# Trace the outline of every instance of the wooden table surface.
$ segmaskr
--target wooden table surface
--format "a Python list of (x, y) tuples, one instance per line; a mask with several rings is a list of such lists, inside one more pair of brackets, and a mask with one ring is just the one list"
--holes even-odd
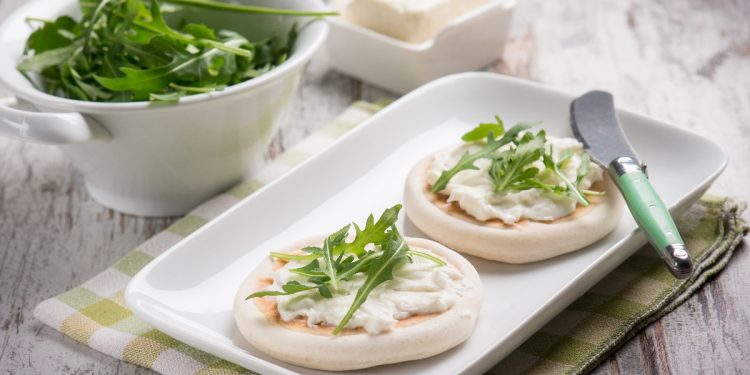
[[(562, 1), (522, 0), (518, 7), (504, 60), (489, 69), (545, 83), (577, 94), (596, 87), (614, 92), (620, 105), (682, 126), (720, 143), (731, 158), (730, 165), (711, 190), (713, 194), (728, 195), (750, 201), (750, 169), (746, 164), (750, 158), (750, 0), (706, 0)], [(78, 285), (99, 272), (140, 243), (168, 226), (175, 219), (145, 219), (119, 214), (98, 205), (89, 196), (78, 173), (56, 148), (31, 144), (0, 138), (0, 374), (64, 373), (143, 374), (152, 372), (90, 350), (35, 320), (31, 312), (40, 301)], [(596, 370), (596, 374), (717, 373), (750, 373), (750, 254), (742, 249), (723, 273), (676, 310), (639, 334)], [(386, 96), (386, 92), (327, 69), (324, 59), (318, 58), (312, 64), (283, 127), (269, 151), (269, 157), (294, 144), (338, 114), (355, 99), (373, 100)], [(0, 19), (24, 1), (0, 0)], [(0, 95), (9, 94), (0, 87)]]

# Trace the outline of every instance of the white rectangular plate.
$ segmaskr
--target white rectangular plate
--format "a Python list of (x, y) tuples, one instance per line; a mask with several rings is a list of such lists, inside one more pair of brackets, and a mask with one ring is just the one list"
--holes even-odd
[[(270, 251), (304, 236), (331, 232), (352, 221), (361, 221), (371, 213), (377, 214), (401, 200), (405, 176), (414, 163), (426, 155), (458, 142), (460, 135), (482, 121), (490, 120), (499, 113), (509, 125), (524, 120), (544, 120), (543, 126), (551, 135), (570, 136), (568, 108), (575, 96), (551, 90), (534, 83), (487, 73), (466, 73), (437, 80), (400, 99), (318, 155), (229, 210), (148, 264), (131, 282), (124, 298), (138, 317), (187, 344), (264, 374), (321, 373), (275, 361), (248, 346), (239, 336), (231, 313), (233, 297), (242, 280)], [(525, 265), (510, 265), (469, 258), (479, 271), (487, 296), (472, 337), (461, 346), (433, 358), (364, 370), (355, 373), (478, 373), (490, 368), (646, 242), (627, 211), (615, 230), (597, 243), (579, 251), (547, 261)], [(618, 110), (618, 115), (631, 142), (648, 167), (654, 186), (676, 214), (699, 198), (727, 164), (721, 147), (699, 136), (630, 111)], [(406, 236), (423, 236), (402, 214), (399, 225)]]

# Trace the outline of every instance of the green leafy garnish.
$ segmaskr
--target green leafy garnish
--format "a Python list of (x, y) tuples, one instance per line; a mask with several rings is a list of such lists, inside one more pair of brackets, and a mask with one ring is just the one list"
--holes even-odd
[(187, 5), (201, 8), (247, 13), (274, 15), (303, 16), (313, 16), (317, 17), (324, 16), (331, 16), (338, 15), (338, 13), (333, 11), (323, 12), (316, 12), (300, 11), (285, 9), (279, 9), (230, 3), (225, 3), (212, 0), (168, 0), (167, 2), (175, 4)]
[(487, 138), (491, 133), (496, 137), (502, 136), (505, 132), (504, 124), (502, 120), (499, 116), (495, 116), (496, 122), (494, 123), (481, 123), (480, 125), (463, 135), (461, 139), (466, 142), (470, 142), (481, 141)]
[(316, 259), (311, 262), (303, 267), (292, 269), (289, 271), (297, 274), (308, 277), (325, 277), (327, 276), (324, 270), (320, 266), (320, 262)]
[[(385, 232), (397, 221), (401, 206), (397, 205), (384, 211), (376, 223), (373, 215), (369, 215), (364, 228), (360, 228), (356, 223), (353, 223), (356, 235), (354, 240), (349, 243), (345, 242), (334, 250), (334, 255), (339, 255), (342, 253), (350, 253), (359, 256), (364, 255), (366, 245), (373, 243), (377, 243), (388, 237)], [(312, 261), (318, 257), (315, 251), (309, 251), (314, 248), (309, 247), (302, 250), (308, 254), (295, 254), (272, 252), (271, 255), (273, 258), (280, 259), (287, 261), (304, 262)]]
[[(310, 261), (315, 259), (319, 256), (309, 251), (300, 254), (288, 253), (275, 252), (271, 252), (270, 256), (273, 258), (282, 260), (286, 261), (303, 262)], [(304, 251), (307, 249), (301, 249)]]
[[(590, 203), (583, 192), (579, 187), (580, 181), (586, 176), (578, 174), (575, 182), (570, 181), (561, 170), (563, 163), (572, 155), (562, 155), (559, 161), (555, 162), (552, 157), (551, 147), (549, 152), (543, 154), (543, 159), (546, 169), (553, 171), (557, 177), (559, 179), (563, 182), (566, 188), (564, 191), (567, 195), (574, 199), (583, 206), (588, 206)], [(579, 171), (583, 170), (588, 171), (588, 167), (584, 168), (580, 168)], [(585, 160), (581, 160), (582, 164)]]
[(386, 240), (381, 243), (382, 253), (371, 262), (367, 273), (367, 277), (362, 287), (358, 290), (354, 300), (348, 311), (333, 331), (335, 336), (342, 331), (351, 319), (356, 311), (365, 301), (370, 293), (379, 285), (389, 280), (393, 280), (393, 272), (394, 268), (407, 258), (406, 255), (408, 247), (404, 239), (399, 233), (395, 227), (392, 227)]
[(431, 254), (423, 252), (412, 250), (408, 250), (407, 255), (411, 256), (415, 256), (423, 258), (430, 260), (440, 266), (445, 266), (447, 263), (441, 259)]
[(363, 229), (353, 222), (356, 234), (355, 239), (351, 243), (345, 244), (341, 251), (359, 256), (364, 254), (366, 245), (373, 243), (378, 243), (388, 238), (386, 231), (394, 225), (398, 218), (398, 214), (401, 208), (401, 204), (396, 206), (386, 209), (376, 223), (373, 214), (369, 216)]
[(207, 0), (78, 0), (83, 17), (77, 21), (66, 15), (53, 20), (28, 19), (30, 23), (43, 23), (28, 38), (24, 55), (16, 68), (28, 77), (34, 74), (39, 89), (54, 95), (86, 101), (120, 102), (149, 100), (174, 103), (184, 96), (221, 90), (226, 87), (251, 79), (272, 69), (285, 61), (290, 55), (297, 36), (296, 25), (286, 36), (270, 35), (263, 40), (254, 43), (236, 32), (213, 29), (200, 23), (184, 23), (178, 27), (167, 24), (162, 13), (178, 11), (183, 7), (195, 7), (232, 12), (304, 16), (323, 16), (336, 14), (331, 12), (309, 12), (258, 7)]
[(338, 287), (339, 277), (338, 273), (341, 265), (341, 258), (337, 259), (334, 253), (334, 249), (340, 246), (345, 240), (349, 230), (349, 224), (343, 228), (325, 239), (322, 251), (323, 259), (325, 266), (323, 272), (328, 278), (332, 288), (337, 291)]
[(289, 295), (318, 288), (318, 286), (307, 286), (303, 285), (295, 281), (291, 281), (282, 286), (282, 291), (262, 291), (254, 293), (247, 297), (246, 300), (253, 298), (263, 297), (270, 296), (274, 296)]
[(433, 185), (431, 189), (432, 193), (437, 193), (445, 189), (450, 179), (461, 171), (466, 170), (474, 170), (479, 169), (473, 165), (478, 160), (484, 158), (492, 158), (495, 152), (500, 148), (513, 141), (519, 133), (532, 127), (527, 124), (517, 124), (501, 136), (500, 140), (495, 140), (495, 133), (489, 132), (484, 145), (480, 150), (474, 153), (465, 152), (455, 166), (448, 170), (443, 171), (441, 175)]
[[(541, 189), (549, 193), (568, 196), (583, 206), (588, 206), (590, 203), (586, 195), (601, 195), (601, 193), (581, 189), (580, 186), (585, 176), (589, 173), (590, 159), (587, 153), (582, 155), (576, 178), (572, 181), (561, 171), (573, 155), (571, 151), (562, 152), (555, 162), (552, 148), (547, 146), (547, 139), (545, 131), (541, 130), (535, 134), (531, 132), (524, 132), (541, 122), (520, 122), (505, 132), (503, 121), (496, 115), (496, 123), (483, 123), (463, 135), (462, 140), (479, 144), (481, 148), (473, 152), (466, 151), (454, 166), (447, 170), (443, 171), (431, 188), (432, 193), (438, 193), (445, 189), (450, 179), (461, 171), (479, 169), (473, 164), (479, 159), (489, 159), (491, 163), (488, 173), (493, 183), (494, 193), (503, 194), (510, 191), (521, 191), (531, 189)], [(561, 184), (551, 184), (546, 182), (550, 173)], [(544, 171), (535, 166), (534, 162), (541, 162), (544, 167)], [(478, 142), (482, 139), (486, 140), (482, 143)]]
[(302, 267), (290, 269), (290, 272), (307, 278), (307, 285), (296, 281), (291, 281), (282, 286), (281, 291), (261, 291), (251, 294), (247, 299), (272, 296), (281, 296), (316, 290), (319, 295), (325, 298), (332, 298), (335, 293), (343, 293), (339, 289), (340, 282), (351, 280), (356, 274), (364, 274), (365, 280), (363, 284), (357, 291), (353, 302), (345, 315), (333, 331), (334, 336), (339, 334), (345, 327), (370, 294), (376, 287), (393, 278), (394, 269), (412, 256), (425, 258), (440, 266), (446, 266), (445, 261), (431, 254), (410, 249), (395, 226), (402, 205), (397, 205), (384, 211), (377, 221), (370, 214), (363, 229), (354, 224), (356, 237), (350, 242), (345, 241), (351, 225), (344, 227), (326, 238), (322, 247), (311, 246), (301, 249), (299, 253), (292, 254), (280, 253), (271, 253), (272, 258), (297, 262), (310, 262)]
[(514, 142), (516, 147), (512, 147), (504, 151), (496, 158), (492, 160), (492, 164), (489, 172), (494, 184), (494, 190), (499, 193), (511, 190), (523, 190), (524, 185), (527, 180), (534, 177), (539, 173), (539, 169), (529, 165), (540, 158), (544, 153), (544, 146), (546, 141), (545, 132), (541, 131), (535, 135), (530, 133), (526, 133)]

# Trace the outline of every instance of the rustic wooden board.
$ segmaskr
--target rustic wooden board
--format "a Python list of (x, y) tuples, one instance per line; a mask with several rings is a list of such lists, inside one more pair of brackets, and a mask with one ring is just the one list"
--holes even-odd
[[(504, 60), (490, 69), (542, 82), (573, 93), (599, 87), (613, 92), (621, 105), (678, 124), (723, 144), (732, 163), (710, 192), (750, 200), (750, 169), (743, 164), (750, 160), (750, 3), (746, 0), (566, 1), (523, 0), (519, 6)], [(174, 219), (144, 219), (118, 214), (91, 201), (79, 176), (56, 148), (29, 144), (0, 138), (0, 374), (58, 373), (145, 374), (152, 371), (122, 362), (86, 348), (32, 318), (32, 311), (38, 302), (82, 283), (145, 240), (170, 224)], [(598, 374), (750, 373), (750, 275), (750, 255), (742, 249), (724, 272), (685, 304), (638, 335), (594, 372)], [(355, 99), (376, 100), (389, 93), (328, 70), (323, 57), (314, 60), (282, 129), (268, 152), (270, 158), (333, 118)], [(0, 0), (0, 19), (24, 1)], [(9, 94), (0, 87), (0, 96)]]

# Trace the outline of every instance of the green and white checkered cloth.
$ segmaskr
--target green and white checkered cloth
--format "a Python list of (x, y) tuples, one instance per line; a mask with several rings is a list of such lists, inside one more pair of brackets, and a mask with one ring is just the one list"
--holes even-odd
[[(504, 373), (584, 373), (592, 369), (637, 332), (673, 309), (684, 301), (726, 265), (748, 228), (739, 217), (745, 206), (730, 199), (704, 197), (679, 220), (679, 225), (698, 267), (692, 279), (681, 281), (672, 278), (651, 249), (645, 248), (634, 255), (505, 359), (491, 372)], [(33, 313), (39, 320), (81, 343), (110, 356), (167, 374), (246, 374), (250, 371), (179, 342), (136, 318), (126, 306), (123, 297), (124, 290), (132, 276), (151, 260), (194, 231), (265, 184), (280, 176), (377, 112), (382, 106), (358, 101), (330, 124), (281, 155), (252, 180), (244, 183), (209, 201), (129, 253), (115, 264), (82, 285), (39, 304)]]

